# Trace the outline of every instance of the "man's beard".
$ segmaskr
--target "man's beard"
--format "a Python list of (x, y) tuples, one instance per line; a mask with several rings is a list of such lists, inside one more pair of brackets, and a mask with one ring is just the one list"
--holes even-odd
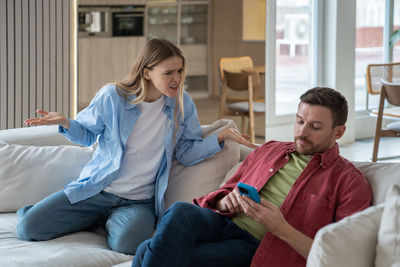
[[(322, 143), (318, 145), (317, 145), (305, 137), (303, 136), (297, 136), (294, 138), (295, 142), (295, 146), (296, 150), (299, 154), (306, 155), (313, 155), (317, 153), (321, 153), (326, 151), (329, 147), (329, 143)], [(301, 140), (305, 142), (306, 143), (302, 145), (298, 145), (296, 141)], [(306, 148), (303, 146), (307, 146)]]
[[(301, 154), (307, 155), (311, 155), (316, 153), (315, 148), (313, 143), (305, 137), (303, 136), (296, 136), (295, 139), (295, 143), (296, 151)], [(301, 140), (306, 143), (302, 145), (298, 145), (297, 142), (299, 140)], [(307, 146), (307, 148), (304, 148), (304, 146)]]

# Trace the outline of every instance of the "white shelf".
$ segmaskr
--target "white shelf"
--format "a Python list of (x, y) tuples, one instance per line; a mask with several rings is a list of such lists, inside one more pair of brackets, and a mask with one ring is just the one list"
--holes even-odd
[(157, 37), (165, 38), (176, 43), (181, 49), (187, 60), (187, 90), (193, 97), (198, 98), (208, 97), (210, 95), (208, 65), (208, 55), (207, 51), (208, 47), (208, 1), (178, 1), (174, 2), (170, 1), (148, 1), (146, 7), (146, 35), (148, 38)]

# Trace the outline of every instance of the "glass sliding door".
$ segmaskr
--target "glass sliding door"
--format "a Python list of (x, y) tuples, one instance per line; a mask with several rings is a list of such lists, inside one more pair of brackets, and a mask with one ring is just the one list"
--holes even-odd
[(312, 60), (311, 56), (312, 52), (312, 17), (313, 15), (312, 0), (299, 0), (295, 1), (285, 0), (276, 0), (276, 58), (275, 81), (275, 112), (276, 116), (290, 115), (296, 113), (300, 95), (312, 86)]
[[(400, 0), (395, 0), (394, 2), (394, 6), (393, 25), (393, 29), (395, 30), (400, 29)], [(393, 47), (393, 62), (400, 62), (400, 41), (396, 43), (395, 43)]]
[[(375, 63), (383, 63), (384, 56), (383, 39), (383, 32), (385, 20), (385, 0), (357, 0), (356, 13), (356, 37), (355, 60), (355, 111), (361, 111), (366, 110), (366, 100), (367, 94), (365, 76), (367, 65)], [(379, 95), (370, 97), (369, 102), (369, 107), (374, 108), (378, 107)]]

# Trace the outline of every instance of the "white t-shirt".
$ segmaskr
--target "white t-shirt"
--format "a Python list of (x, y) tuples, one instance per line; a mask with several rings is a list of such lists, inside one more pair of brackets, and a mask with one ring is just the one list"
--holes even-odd
[(160, 166), (165, 149), (164, 143), (166, 134), (172, 125), (166, 114), (162, 111), (165, 103), (165, 97), (161, 96), (159, 99), (153, 102), (141, 102), (137, 107), (142, 111), (127, 141), (126, 152), (121, 167), (120, 171), (117, 177), (105, 190), (106, 191), (127, 199), (136, 200), (148, 199), (154, 197), (155, 191), (155, 179)]

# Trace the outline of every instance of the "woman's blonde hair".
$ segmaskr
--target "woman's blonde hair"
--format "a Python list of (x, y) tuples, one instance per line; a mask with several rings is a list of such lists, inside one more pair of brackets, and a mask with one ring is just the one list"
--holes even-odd
[[(151, 69), (158, 64), (171, 57), (176, 56), (180, 57), (183, 62), (183, 73), (181, 82), (178, 89), (175, 113), (174, 118), (176, 126), (178, 122), (178, 118), (177, 111), (180, 110), (179, 120), (183, 120), (184, 113), (183, 100), (183, 88), (186, 71), (186, 60), (181, 50), (176, 45), (169, 41), (164, 39), (155, 38), (147, 41), (137, 58), (129, 74), (123, 80), (116, 82), (117, 92), (132, 104), (138, 104), (144, 101), (148, 92), (148, 88), (147, 81), (144, 77), (144, 69), (146, 68)], [(137, 95), (132, 101), (128, 98), (133, 95)]]

